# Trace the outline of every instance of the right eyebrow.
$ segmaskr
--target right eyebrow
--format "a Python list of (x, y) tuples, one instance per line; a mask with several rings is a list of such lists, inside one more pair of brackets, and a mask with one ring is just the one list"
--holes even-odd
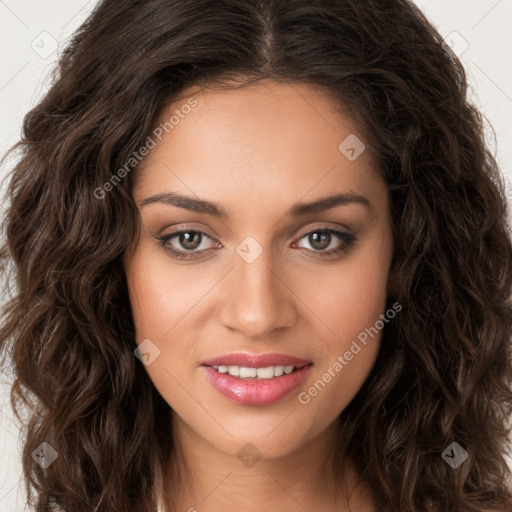
[(156, 194), (145, 198), (141, 203), (141, 207), (154, 203), (162, 203), (171, 205), (199, 213), (212, 215), (221, 218), (229, 219), (229, 213), (219, 204), (201, 199), (197, 199), (171, 192), (165, 192), (167, 193)]

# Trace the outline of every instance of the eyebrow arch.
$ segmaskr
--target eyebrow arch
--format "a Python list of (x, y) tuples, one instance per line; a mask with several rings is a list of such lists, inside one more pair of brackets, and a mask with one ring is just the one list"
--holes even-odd
[[(220, 204), (200, 199), (197, 199), (171, 192), (156, 194), (145, 198), (141, 203), (141, 207), (155, 203), (160, 203), (167, 204), (203, 214), (208, 214), (220, 218), (227, 219), (231, 215)], [(369, 200), (365, 197), (361, 195), (350, 193), (344, 193), (325, 197), (311, 202), (298, 202), (285, 212), (286, 216), (298, 217), (304, 215), (312, 213), (317, 213), (328, 210), (337, 206), (352, 204), (352, 203), (361, 204), (371, 211), (372, 206)]]

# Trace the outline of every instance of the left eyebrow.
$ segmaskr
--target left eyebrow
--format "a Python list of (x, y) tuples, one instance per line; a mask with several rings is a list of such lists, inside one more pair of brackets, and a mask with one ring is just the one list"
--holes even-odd
[[(156, 194), (145, 198), (141, 203), (141, 207), (154, 203), (160, 203), (172, 205), (198, 213), (211, 215), (220, 218), (228, 219), (230, 216), (227, 210), (217, 203), (178, 194), (171, 192)], [(372, 206), (369, 200), (365, 197), (361, 195), (349, 193), (345, 193), (324, 197), (311, 202), (298, 202), (285, 212), (286, 216), (298, 217), (304, 215), (312, 213), (317, 213), (331, 209), (335, 207), (354, 203), (364, 205), (368, 210), (372, 210)]]
[(317, 213), (325, 211), (338, 206), (342, 206), (354, 203), (364, 205), (368, 210), (372, 211), (372, 206), (369, 200), (364, 196), (357, 194), (345, 193), (343, 194), (338, 194), (321, 198), (309, 203), (295, 203), (286, 213), (286, 215), (295, 217), (312, 213)]

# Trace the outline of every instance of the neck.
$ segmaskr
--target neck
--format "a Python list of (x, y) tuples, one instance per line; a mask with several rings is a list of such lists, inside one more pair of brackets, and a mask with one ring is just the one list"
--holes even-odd
[(169, 512), (182, 511), (192, 512), (206, 510), (213, 512), (238, 509), (247, 511), (276, 510), (280, 509), (301, 512), (305, 510), (348, 511), (350, 506), (354, 512), (372, 511), (368, 489), (363, 483), (356, 488), (357, 476), (352, 464), (347, 463), (346, 476), (341, 486), (335, 485), (333, 468), (336, 433), (335, 422), (319, 436), (302, 445), (300, 449), (279, 458), (258, 458), (253, 448), (247, 447), (245, 452), (237, 456), (219, 450), (198, 436), (175, 414), (173, 418), (174, 444), (175, 448), (167, 477), (167, 494), (172, 505), (168, 508)]

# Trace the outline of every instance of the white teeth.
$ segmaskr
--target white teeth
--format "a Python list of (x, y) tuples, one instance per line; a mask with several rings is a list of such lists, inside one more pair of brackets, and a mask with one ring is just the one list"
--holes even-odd
[(239, 376), (242, 378), (252, 377), (256, 377), (257, 375), (257, 368), (241, 367), (239, 369)]
[(240, 367), (238, 366), (228, 366), (228, 373), (233, 376), (239, 376), (240, 374)]
[(289, 374), (293, 372), (295, 368), (294, 366), (272, 366), (261, 368), (244, 367), (232, 365), (221, 365), (212, 367), (220, 373), (227, 373), (230, 375), (241, 378), (250, 378), (269, 379), (281, 376), (284, 374)]
[(275, 374), (274, 373), (274, 367), (267, 367), (263, 368), (258, 368), (257, 371), (257, 377), (262, 379), (266, 379), (273, 378)]

